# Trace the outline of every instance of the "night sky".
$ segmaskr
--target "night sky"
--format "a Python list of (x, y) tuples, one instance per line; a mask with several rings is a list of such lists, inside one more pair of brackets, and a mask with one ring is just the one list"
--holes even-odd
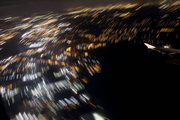
[[(20, 15), (20, 16), (24, 14), (31, 14), (35, 12), (41, 12), (52, 11), (56, 12), (67, 10), (68, 8), (75, 7), (83, 6), (86, 7), (94, 7), (102, 5), (102, 6), (104, 5), (120, 3), (125, 2), (135, 3), (138, 2), (145, 2), (145, 0), (1, 0), (0, 3), (0, 17), (3, 17), (11, 15)], [(146, 0), (146, 2), (149, 1), (156, 1), (154, 0)]]

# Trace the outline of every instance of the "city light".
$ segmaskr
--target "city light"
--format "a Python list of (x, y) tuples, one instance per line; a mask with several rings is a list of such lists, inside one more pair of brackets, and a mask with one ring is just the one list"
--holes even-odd
[[(82, 119), (109, 120), (103, 105), (99, 101), (103, 101), (105, 105), (111, 95), (104, 89), (113, 89), (109, 87), (112, 84), (120, 84), (116, 81), (123, 81), (121, 76), (128, 72), (133, 71), (129, 76), (135, 77), (134, 72), (140, 71), (130, 63), (124, 64), (127, 62), (138, 65), (141, 60), (146, 63), (145, 59), (150, 57), (157, 53), (160, 57), (152, 60), (157, 61), (164, 60), (163, 63), (167, 61), (171, 62), (174, 59), (179, 60), (179, 34), (180, 16), (178, 12), (180, 9), (180, 1), (168, 3), (167, 0), (158, 2), (134, 3), (124, 3), (110, 4), (105, 6), (89, 7), (79, 7), (69, 9), (63, 13), (56, 13), (52, 12), (46, 13), (21, 16), (7, 16), (0, 19), (0, 92), (4, 104), (7, 109), (10, 119), (25, 120), (68, 119)], [(117, 78), (113, 77), (105, 77), (118, 72)], [(142, 55), (136, 56), (137, 51), (140, 53), (146, 54), (144, 58)], [(126, 81), (130, 81), (127, 75)], [(106, 93), (106, 97), (100, 98)], [(114, 66), (119, 68), (116, 71)], [(148, 9), (152, 7), (153, 11)], [(157, 12), (153, 12), (154, 8)], [(173, 49), (174, 46), (178, 49)], [(132, 56), (129, 51), (132, 51)], [(115, 109), (112, 113), (114, 115)], [(117, 61), (120, 65), (116, 64)], [(105, 84), (108, 84), (105, 88)], [(127, 47), (129, 44), (130, 48)], [(134, 50), (137, 46), (138, 48)]]

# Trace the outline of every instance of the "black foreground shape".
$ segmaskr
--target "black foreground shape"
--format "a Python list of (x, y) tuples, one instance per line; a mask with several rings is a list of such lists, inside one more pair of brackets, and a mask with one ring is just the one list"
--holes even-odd
[(107, 113), (111, 119), (116, 120), (124, 120), (132, 118), (144, 119), (151, 118), (174, 118), (177, 112), (174, 108), (177, 104), (179, 99), (177, 95), (178, 95), (178, 82), (177, 78), (178, 74), (177, 70), (178, 66), (176, 65), (171, 65), (164, 62), (165, 59), (163, 55), (155, 51), (151, 51), (149, 54), (147, 47), (143, 44), (135, 44), (131, 42), (124, 41), (117, 44), (110, 46), (106, 48), (102, 48), (92, 51), (92, 56), (94, 55), (105, 58), (101, 61), (102, 63), (102, 73), (93, 76), (93, 81), (90, 85), (92, 90), (90, 90), (103, 104)]

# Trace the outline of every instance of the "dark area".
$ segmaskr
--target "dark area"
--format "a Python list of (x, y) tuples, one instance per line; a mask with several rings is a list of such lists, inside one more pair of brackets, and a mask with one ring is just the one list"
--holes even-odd
[(0, 113), (0, 119), (3, 120), (9, 120), (10, 119), (7, 112), (2, 100), (1, 96), (0, 99), (0, 108), (1, 106)]
[(175, 117), (176, 110), (172, 108), (177, 105), (178, 101), (178, 86), (177, 84), (178, 82), (176, 78), (179, 75), (175, 71), (178, 67), (178, 66), (166, 64), (163, 60), (163, 56), (159, 55), (157, 52), (153, 51), (149, 54), (147, 53), (147, 49), (144, 45), (134, 44), (125, 42), (118, 45), (114, 45), (106, 49), (100, 50), (99, 51), (98, 55), (101, 56), (101, 51), (107, 54), (101, 57), (105, 57), (105, 61), (101, 64), (106, 67), (102, 67), (102, 73), (93, 77), (95, 78), (91, 84), (93, 86), (92, 93), (102, 102), (105, 107), (106, 112), (110, 115), (113, 120), (124, 119), (136, 118), (140, 119), (157, 117), (158, 118), (168, 118)]

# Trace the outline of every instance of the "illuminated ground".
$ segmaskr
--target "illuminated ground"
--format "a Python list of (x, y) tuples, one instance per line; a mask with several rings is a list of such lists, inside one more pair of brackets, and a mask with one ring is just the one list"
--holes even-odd
[[(10, 118), (20, 119), (22, 117), (32, 119), (38, 119), (42, 118), (51, 119), (90, 119), (105, 120), (109, 118), (114, 119), (124, 119), (135, 113), (139, 117), (144, 109), (147, 110), (142, 113), (146, 115), (150, 108), (158, 106), (165, 111), (171, 108), (169, 103), (165, 108), (163, 105), (167, 101), (166, 95), (175, 99), (176, 89), (178, 84), (174, 79), (177, 75), (176, 66), (167, 63), (171, 63), (174, 59), (178, 59), (179, 53), (175, 54), (173, 52), (179, 51), (176, 49), (169, 49), (170, 46), (178, 48), (179, 30), (180, 21), (176, 20), (172, 20), (168, 15), (164, 16), (164, 9), (169, 12), (176, 12), (177, 5), (161, 9), (162, 5), (155, 5), (151, 4), (117, 4), (113, 6), (104, 6), (93, 8), (84, 8), (74, 11), (69, 11), (65, 13), (51, 13), (28, 16), (8, 17), (2, 18), (0, 24), (0, 90), (3, 102), (6, 108)], [(150, 48), (149, 49), (148, 43), (156, 47)], [(175, 19), (179, 19), (179, 15), (175, 14)], [(153, 9), (152, 12), (147, 12), (149, 8)], [(162, 21), (162, 17), (167, 18)], [(139, 113), (137, 108), (140, 108)], [(168, 79), (166, 83), (165, 79)]]

